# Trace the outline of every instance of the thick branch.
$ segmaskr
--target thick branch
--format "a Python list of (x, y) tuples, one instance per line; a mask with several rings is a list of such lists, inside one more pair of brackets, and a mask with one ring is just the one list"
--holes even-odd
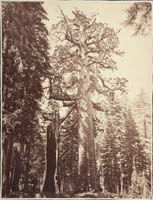
[(50, 99), (52, 99), (60, 101), (72, 101), (78, 99), (77, 97), (64, 96), (60, 95), (57, 95), (53, 94), (55, 95), (51, 94), (49, 98)]
[[(75, 120), (71, 125), (67, 126), (63, 126), (62, 129), (69, 130), (67, 131), (72, 130), (72, 127), (75, 127), (77, 125), (78, 121), (77, 117)], [(67, 134), (64, 133), (60, 136), (64, 136), (64, 137), (69, 135), (69, 133)]]
[(81, 48), (79, 43), (74, 40), (72, 36), (72, 33), (68, 30), (65, 35), (65, 39), (67, 40), (78, 47), (80, 49)]
[[(76, 104), (73, 104), (64, 117), (60, 119), (60, 125), (67, 119), (72, 112), (76, 106)], [(45, 121), (51, 121), (52, 119), (52, 118), (47, 116), (44, 114), (42, 114), (42, 118), (43, 117)]]
[(100, 80), (104, 88), (109, 89), (107, 90), (113, 91), (113, 89), (109, 87), (109, 86), (105, 84), (105, 82), (101, 76), (99, 74), (98, 77)]
[(128, 81), (125, 79), (120, 79), (120, 81), (116, 82), (114, 87), (110, 87), (107, 85), (106, 84), (102, 77), (99, 75), (98, 76), (98, 77), (101, 81), (102, 85), (110, 91), (118, 91), (116, 90), (124, 91), (125, 83)]
[[(111, 84), (116, 85), (113, 87), (108, 86), (104, 80), (101, 76), (97, 74), (97, 77), (94, 77), (93, 83), (94, 85), (94, 89), (99, 93), (107, 96), (113, 93), (115, 92), (113, 91), (121, 91), (122, 93), (126, 92), (125, 87), (126, 87), (125, 83), (126, 85), (127, 80), (124, 78), (117, 80), (115, 84), (115, 82)], [(100, 86), (98, 81), (98, 77), (101, 82), (103, 84)]]
[(109, 90), (109, 88), (105, 87), (103, 86), (105, 85), (101, 86), (99, 85), (97, 76), (94, 76), (93, 79), (93, 86), (96, 91), (100, 94), (106, 95), (107, 97)]
[(90, 65), (96, 64), (100, 66), (105, 69), (112, 69), (114, 67), (110, 66), (107, 66), (107, 67), (100, 61), (94, 61), (90, 62), (87, 66), (92, 66)]
[(75, 104), (75, 101), (66, 101), (68, 102), (64, 101), (63, 104), (64, 107), (71, 106)]
[(98, 85), (96, 84), (94, 84), (94, 89), (100, 94), (102, 94), (106, 96), (108, 95), (109, 90), (105, 90)]
[(85, 55), (86, 55), (90, 53), (98, 53), (98, 54), (103, 50), (94, 49), (92, 49), (90, 50), (86, 52), (85, 51)]
[(76, 104), (75, 104), (72, 106), (71, 107), (68, 111), (64, 118), (60, 120), (60, 124), (62, 124), (68, 117), (72, 112), (76, 106)]
[(92, 103), (94, 109), (98, 110), (99, 111), (105, 112), (104, 108), (102, 107), (100, 103)]
[(50, 118), (44, 114), (42, 114), (42, 118), (43, 117), (45, 121), (51, 121), (51, 118)]

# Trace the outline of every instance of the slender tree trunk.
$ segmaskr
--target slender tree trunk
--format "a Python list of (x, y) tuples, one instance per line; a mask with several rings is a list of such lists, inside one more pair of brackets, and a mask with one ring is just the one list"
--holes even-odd
[(26, 168), (25, 173), (25, 178), (24, 191), (27, 192), (28, 192), (29, 188), (29, 178), (30, 164), (30, 160), (31, 146), (32, 140), (31, 142), (32, 138), (32, 137), (29, 136), (26, 146), (26, 160), (25, 164)]
[(12, 162), (11, 177), (11, 190), (14, 192), (19, 192), (19, 182), (21, 170), (21, 163), (20, 154), (20, 150), (16, 148), (17, 149), (14, 149), (12, 157)]
[[(146, 125), (146, 120), (144, 119), (144, 138), (145, 138), (145, 140), (146, 140), (147, 137), (147, 125)], [(146, 142), (146, 141), (145, 141)]]
[(123, 195), (123, 185), (124, 187), (123, 182), (123, 172), (121, 172), (121, 173), (120, 177), (121, 175), (120, 180), (120, 194)]
[(7, 134), (4, 142), (3, 149), (3, 181), (2, 196), (5, 197), (9, 195), (10, 191), (10, 175), (11, 165), (11, 161), (13, 146), (13, 132), (11, 132)]
[(2, 196), (5, 197), (7, 193), (8, 188), (7, 190), (8, 183), (7, 176), (7, 174), (6, 176), (7, 172), (7, 161), (8, 151), (9, 145), (8, 140), (9, 139), (5, 138), (3, 144), (3, 153), (2, 168)]

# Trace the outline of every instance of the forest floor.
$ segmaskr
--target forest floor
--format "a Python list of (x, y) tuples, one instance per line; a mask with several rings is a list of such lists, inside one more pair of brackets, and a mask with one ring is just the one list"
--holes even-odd
[(73, 194), (70, 195), (68, 194), (63, 195), (63, 198), (114, 198), (114, 195), (113, 195), (109, 193), (109, 194), (104, 193), (100, 192), (102, 193), (87, 193)]
[(115, 198), (120, 196), (117, 194), (107, 192), (103, 193), (105, 192), (99, 192), (97, 193), (81, 193), (77, 194), (67, 195), (66, 194), (62, 197), (67, 198)]
[(31, 194), (27, 193), (18, 194), (16, 193), (17, 194), (13, 193), (15, 194), (10, 194), (9, 197), (18, 198), (120, 198), (122, 197), (117, 194), (106, 192), (105, 193), (103, 192), (94, 193), (90, 192), (91, 193), (86, 193), (70, 194), (60, 194), (52, 196), (48, 195), (43, 195), (39, 193), (34, 194), (30, 193)]

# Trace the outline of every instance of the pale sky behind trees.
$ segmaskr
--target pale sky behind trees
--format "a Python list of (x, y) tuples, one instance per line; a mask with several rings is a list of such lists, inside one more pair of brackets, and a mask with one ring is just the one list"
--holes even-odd
[(124, 20), (125, 20), (127, 16), (126, 9), (131, 6), (133, 2), (114, 2), (92, 1), (59, 1), (51, 0), (53, 1), (46, 0), (44, 6), (48, 14), (49, 21), (47, 21), (47, 27), (50, 31), (52, 24), (57, 23), (60, 19), (61, 12), (60, 14), (59, 6), (63, 11), (64, 13), (70, 17), (73, 17), (72, 11), (76, 8), (84, 12), (87, 16), (91, 16), (92, 14), (96, 14), (97, 22), (107, 23), (111, 27), (117, 32), (120, 28), (121, 30), (118, 35), (120, 43), (120, 49), (126, 53), (122, 56), (114, 56), (114, 59), (117, 63), (118, 70), (113, 72), (109, 71), (108, 72), (112, 77), (112, 74), (127, 78), (129, 82), (128, 84), (129, 97), (132, 101), (139, 92), (141, 88), (151, 97), (152, 77), (152, 34), (145, 36), (131, 36), (134, 32), (132, 28), (128, 27), (124, 27), (122, 24)]

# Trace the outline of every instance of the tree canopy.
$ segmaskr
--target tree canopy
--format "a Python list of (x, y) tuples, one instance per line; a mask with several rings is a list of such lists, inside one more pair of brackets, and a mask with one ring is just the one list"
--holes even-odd
[(136, 2), (127, 9), (127, 14), (128, 14), (127, 18), (124, 23), (125, 23), (126, 26), (130, 26), (133, 27), (134, 31), (134, 35), (138, 35), (138, 34), (142, 35), (146, 35), (150, 33), (151, 29), (151, 20), (152, 16), (151, 11), (152, 13), (152, 7), (151, 2)]

